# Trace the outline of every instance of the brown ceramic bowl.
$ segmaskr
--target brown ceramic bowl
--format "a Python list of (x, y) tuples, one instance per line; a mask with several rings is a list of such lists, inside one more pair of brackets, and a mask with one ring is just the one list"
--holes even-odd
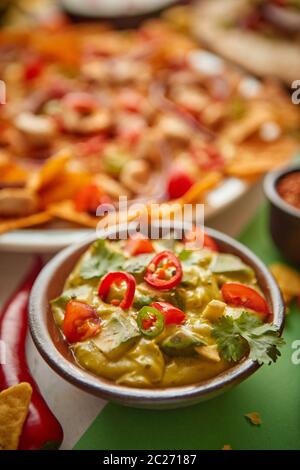
[(291, 173), (300, 171), (300, 164), (298, 163), (283, 169), (271, 172), (265, 177), (264, 184), (264, 191), (270, 203), (270, 214), (269, 219), (270, 231), (274, 242), (285, 258), (295, 264), (300, 265), (300, 251), (299, 247), (300, 235), (300, 210), (287, 203), (279, 194), (277, 190), (278, 182), (285, 176)]
[[(129, 406), (157, 409), (172, 408), (191, 405), (217, 396), (245, 379), (255, 372), (260, 367), (257, 363), (249, 359), (245, 359), (228, 370), (209, 380), (191, 385), (158, 389), (149, 388), (143, 389), (124, 386), (94, 375), (81, 367), (76, 363), (53, 320), (49, 306), (49, 301), (59, 295), (62, 291), (65, 280), (81, 256), (96, 236), (78, 245), (72, 246), (64, 250), (54, 257), (44, 268), (36, 281), (31, 293), (29, 317), (31, 334), (38, 350), (50, 366), (62, 377), (73, 384), (86, 391), (105, 399)], [(260, 286), (267, 299), (274, 317), (274, 323), (282, 331), (284, 320), (284, 307), (281, 295), (277, 285), (267, 268), (251, 251), (233, 239), (219, 232), (209, 229), (208, 234), (214, 238), (222, 251), (238, 255), (245, 262), (254, 269)], [(111, 232), (116, 232), (113, 227)]]

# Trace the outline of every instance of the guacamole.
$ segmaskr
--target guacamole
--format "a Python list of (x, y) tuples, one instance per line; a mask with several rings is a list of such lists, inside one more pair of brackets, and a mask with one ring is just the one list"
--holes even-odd
[[(51, 302), (51, 309), (55, 321), (80, 366), (97, 375), (123, 385), (138, 387), (166, 387), (197, 383), (215, 376), (249, 355), (259, 361), (262, 348), (266, 356), (260, 362), (275, 360), (279, 354), (276, 342), (280, 341), (275, 327), (269, 323), (270, 309), (258, 286), (254, 271), (237, 256), (220, 252), (215, 242), (206, 235), (204, 239), (204, 246), (200, 247), (195, 243), (173, 240), (149, 240), (141, 236), (119, 241), (96, 240), (81, 258), (67, 279), (62, 294)], [(256, 347), (260, 339), (265, 342), (261, 348)], [(253, 342), (250, 333), (256, 336)], [(266, 336), (273, 339), (268, 342)]]

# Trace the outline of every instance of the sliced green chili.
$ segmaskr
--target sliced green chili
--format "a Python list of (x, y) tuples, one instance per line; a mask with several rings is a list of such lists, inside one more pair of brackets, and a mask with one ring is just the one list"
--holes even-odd
[(153, 338), (159, 335), (163, 331), (164, 327), (164, 316), (160, 311), (153, 307), (148, 306), (144, 306), (139, 312), (137, 318), (137, 323), (140, 330), (143, 335), (149, 338)]

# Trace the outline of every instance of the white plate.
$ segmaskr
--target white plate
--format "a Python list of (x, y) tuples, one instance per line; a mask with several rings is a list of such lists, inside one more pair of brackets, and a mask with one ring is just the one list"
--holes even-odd
[(100, 0), (61, 0), (61, 2), (68, 11), (75, 14), (90, 17), (111, 17), (132, 16), (146, 14), (163, 8), (175, 3), (175, 0)]
[[(54, 229), (30, 229), (13, 231), (0, 236), (0, 251), (11, 251), (25, 253), (25, 252), (48, 253), (54, 253), (69, 245), (80, 241), (92, 233), (93, 229)], [(232, 205), (249, 192), (250, 188), (247, 184), (236, 178), (228, 178), (216, 189), (210, 192), (207, 198), (207, 203), (205, 207), (205, 223), (209, 223), (210, 220), (215, 221), (216, 217), (220, 219), (224, 210)]]

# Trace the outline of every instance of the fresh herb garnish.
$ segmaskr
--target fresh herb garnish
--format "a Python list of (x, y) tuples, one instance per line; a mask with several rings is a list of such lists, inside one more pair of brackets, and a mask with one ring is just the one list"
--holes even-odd
[(80, 270), (80, 274), (81, 278), (86, 279), (100, 278), (109, 272), (119, 271), (124, 269), (125, 256), (121, 253), (112, 248), (105, 240), (99, 239), (93, 244), (91, 252), (87, 256), (82, 262)]
[(280, 338), (278, 328), (274, 325), (267, 323), (263, 323), (256, 315), (246, 312), (242, 312), (240, 316), (235, 319), (229, 316), (223, 316), (214, 326), (212, 332), (213, 337), (217, 340), (218, 350), (221, 357), (227, 361), (232, 361), (237, 362), (243, 358), (249, 352), (249, 358), (256, 361), (260, 364), (269, 364), (276, 361), (281, 354), (278, 348), (284, 344), (284, 340)]
[(155, 254), (151, 253), (149, 254), (142, 254), (132, 257), (126, 261), (125, 260), (124, 269), (125, 271), (134, 275), (143, 274), (154, 255)]

